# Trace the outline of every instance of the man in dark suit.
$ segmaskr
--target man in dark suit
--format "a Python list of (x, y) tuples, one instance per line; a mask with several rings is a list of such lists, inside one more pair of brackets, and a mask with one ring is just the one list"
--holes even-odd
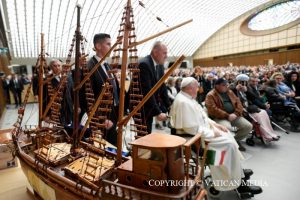
[[(144, 97), (148, 93), (161, 78), (164, 74), (164, 63), (167, 58), (167, 48), (164, 44), (160, 42), (156, 42), (153, 47), (150, 55), (146, 56), (146, 57), (139, 61), (140, 75), (142, 90)], [(166, 113), (170, 106), (170, 102), (168, 98), (167, 89), (164, 83), (155, 93), (155, 94), (151, 96), (144, 106), (144, 113), (143, 117), (147, 125), (147, 129), (148, 133), (152, 133), (152, 129), (153, 117), (156, 116), (159, 121), (164, 121), (168, 118)]]
[(21, 106), (22, 102), (22, 97), (21, 99), (22, 92), (24, 88), (22, 80), (17, 76), (19, 75), (13, 74), (12, 75), (12, 79), (10, 81), (10, 88), (13, 94), (15, 102), (16, 108), (19, 106)]
[[(60, 123), (65, 126), (72, 124), (73, 118), (73, 96), (72, 89), (74, 88), (70, 88), (70, 84), (73, 84), (68, 82), (69, 81), (68, 79), (65, 87), (63, 91), (63, 94), (61, 102), (60, 113)], [(51, 85), (55, 93), (59, 88), (60, 83), (62, 79), (62, 65), (61, 61), (57, 59), (54, 59), (50, 61), (49, 65), (52, 73), (51, 78)], [(50, 101), (50, 98), (48, 97), (47, 103), (51, 102)]]
[(212, 73), (208, 73), (206, 76), (206, 80), (205, 78), (203, 86), (204, 94), (204, 101), (206, 97), (206, 96), (210, 91), (214, 89), (215, 83), (214, 75)]
[(4, 95), (6, 100), (6, 103), (7, 105), (11, 103), (10, 99), (10, 95), (9, 91), (10, 87), (9, 89), (10, 83), (10, 78), (9, 80), (8, 76), (6, 76), (2, 78), (2, 86), (4, 91)]
[(49, 65), (51, 70), (52, 70), (52, 75), (51, 84), (54, 90), (58, 88), (60, 82), (62, 69), (61, 62), (59, 60), (55, 59), (53, 60), (51, 60)]
[[(103, 84), (104, 84), (107, 78), (116, 78), (110, 82), (113, 87), (113, 99), (114, 101), (110, 115), (108, 120), (106, 120), (106, 130), (107, 128), (106, 137), (107, 141), (114, 145), (118, 144), (117, 143), (117, 137), (116, 124), (117, 126), (119, 107), (118, 108), (119, 100), (119, 86), (116, 77), (106, 71), (111, 69), (107, 62), (105, 60), (102, 64), (95, 72), (91, 77), (91, 81), (95, 99), (97, 99), (101, 92)], [(95, 35), (93, 41), (94, 45), (94, 49), (96, 53), (88, 62), (88, 67), (90, 71), (103, 57), (111, 48), (111, 39), (109, 34), (100, 33)]]
[(258, 88), (259, 79), (257, 77), (253, 76), (249, 78), (249, 83), (246, 94), (249, 102), (251, 104), (253, 104), (257, 106), (261, 109), (265, 109), (270, 116), (271, 112), (270, 109), (269, 111), (270, 105), (268, 102), (264, 102), (260, 95)]

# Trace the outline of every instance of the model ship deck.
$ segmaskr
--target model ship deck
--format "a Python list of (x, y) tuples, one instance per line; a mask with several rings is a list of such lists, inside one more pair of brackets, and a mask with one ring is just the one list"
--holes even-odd
[(95, 183), (99, 181), (102, 175), (106, 173), (106, 172), (114, 166), (114, 161), (102, 156), (102, 157), (98, 156), (94, 154), (90, 154), (88, 155), (80, 158), (74, 161), (62, 169), (68, 174), (78, 177), (78, 178), (87, 180)]
[(65, 143), (52, 143), (54, 144), (44, 145), (41, 148), (34, 151), (35, 154), (38, 159), (42, 159), (48, 162), (52, 165), (56, 166), (57, 165), (63, 161), (67, 159), (70, 154), (71, 144)]

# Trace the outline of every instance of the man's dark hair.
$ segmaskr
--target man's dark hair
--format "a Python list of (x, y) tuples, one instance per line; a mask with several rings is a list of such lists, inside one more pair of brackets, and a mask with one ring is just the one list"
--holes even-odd
[(271, 87), (276, 87), (277, 83), (276, 84), (276, 80), (272, 79), (274, 80), (269, 80), (267, 83), (268, 86)]
[(107, 38), (111, 38), (109, 34), (103, 33), (97, 33), (99, 34), (95, 34), (93, 41), (94, 46), (96, 45), (94, 44), (101, 42), (105, 39)]

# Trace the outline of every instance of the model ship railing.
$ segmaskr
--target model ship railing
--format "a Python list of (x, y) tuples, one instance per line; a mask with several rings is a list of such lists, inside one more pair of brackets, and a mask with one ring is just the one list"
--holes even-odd
[[(183, 144), (184, 150), (184, 158), (183, 158), (185, 162), (184, 167), (185, 174), (184, 179), (178, 180), (170, 180), (166, 179), (166, 181), (171, 181), (162, 183), (161, 180), (150, 179), (148, 183), (143, 183), (144, 185), (148, 184), (148, 188), (150, 188), (150, 190), (147, 190), (122, 184), (108, 179), (103, 180), (103, 191), (105, 197), (118, 197), (124, 199), (188, 199), (195, 199), (199, 200), (204, 198), (206, 195), (206, 190), (202, 189), (203, 185), (202, 178), (203, 180), (203, 172), (204, 166), (206, 159), (206, 149), (204, 150), (204, 154), (203, 158), (201, 162), (201, 170), (200, 168), (199, 157), (199, 153), (201, 142), (201, 134), (198, 134)], [(159, 193), (151, 191), (151, 185), (155, 187), (157, 182), (165, 185), (170, 184), (173, 181), (173, 186), (182, 186), (182, 187), (177, 194), (163, 193)], [(194, 146), (197, 153), (192, 153), (192, 146)], [(150, 184), (150, 181), (153, 181), (153, 185)]]
[[(148, 199), (153, 199), (180, 200), (193, 199), (197, 196), (204, 195), (200, 193), (198, 194), (197, 195), (197, 191), (199, 191), (200, 186), (196, 186), (190, 185), (187, 190), (185, 190), (179, 194), (173, 194), (152, 192), (151, 190), (147, 190), (134, 187), (107, 180), (102, 180), (103, 187), (102, 191), (103, 189), (104, 196), (110, 197), (111, 196), (118, 196), (119, 198), (126, 199), (141, 199), (139, 200)], [(200, 192), (205, 193), (204, 189)], [(151, 188), (150, 185), (149, 188)]]

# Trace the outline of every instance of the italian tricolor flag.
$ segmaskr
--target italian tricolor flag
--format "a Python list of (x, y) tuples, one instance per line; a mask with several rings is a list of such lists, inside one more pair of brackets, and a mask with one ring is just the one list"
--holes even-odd
[(210, 165), (216, 165), (214, 166), (223, 165), (226, 153), (226, 150), (220, 151), (212, 150), (208, 150), (207, 152), (207, 156), (206, 163)]

